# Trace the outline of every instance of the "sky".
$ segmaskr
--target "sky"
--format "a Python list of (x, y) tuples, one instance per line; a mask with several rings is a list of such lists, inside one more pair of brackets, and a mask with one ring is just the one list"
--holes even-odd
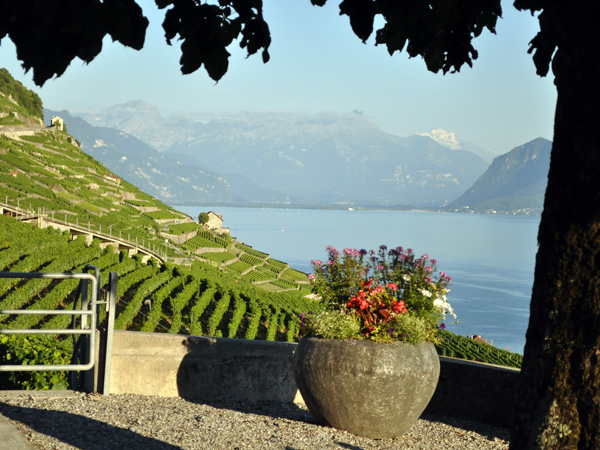
[(357, 110), (386, 131), (403, 137), (440, 128), (455, 132), (461, 140), (472, 141), (500, 155), (539, 136), (552, 140), (556, 92), (552, 77), (540, 78), (527, 51), (529, 42), (538, 30), (537, 19), (527, 12), (518, 12), (510, 2), (502, 1), (503, 17), (497, 25), (496, 36), (486, 31), (473, 42), (480, 55), (472, 69), (465, 65), (458, 74), (429, 73), (422, 58), (408, 58), (405, 53), (389, 56), (384, 46), (375, 46), (373, 36), (365, 45), (352, 33), (347, 17), (338, 15), (339, 1), (330, 0), (324, 8), (312, 6), (309, 0), (264, 0), (264, 15), (271, 29), (270, 61), (264, 65), (259, 54), (247, 58), (235, 41), (229, 49), (231, 55), (228, 73), (216, 84), (202, 69), (190, 75), (181, 75), (179, 68), (179, 43), (166, 44), (161, 26), (164, 11), (159, 11), (152, 0), (138, 0), (150, 22), (144, 48), (139, 52), (105, 38), (102, 53), (88, 65), (76, 58), (62, 77), (47, 81), (41, 89), (31, 81), (32, 73), (24, 74), (11, 41), (5, 37), (0, 44), (0, 67), (6, 67), (15, 78), (40, 95), (45, 107), (54, 110), (102, 109), (133, 100), (143, 100), (156, 106), (164, 117), (179, 112), (216, 114), (264, 111), (316, 114), (323, 112), (349, 112)]

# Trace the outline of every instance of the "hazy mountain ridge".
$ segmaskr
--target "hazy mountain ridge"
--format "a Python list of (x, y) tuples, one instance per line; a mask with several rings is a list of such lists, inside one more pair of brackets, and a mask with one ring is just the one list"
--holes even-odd
[(325, 204), (332, 203), (374, 205), (413, 204), (435, 206), (444, 205), (461, 195), (489, 165), (471, 151), (449, 150), (428, 137), (418, 136), (400, 137), (384, 132), (360, 113), (325, 113), (312, 116), (268, 113), (239, 114), (200, 121), (198, 115), (189, 114), (163, 118), (154, 107), (143, 102), (131, 102), (101, 111), (77, 112), (93, 124), (118, 128), (137, 137), (172, 158), (190, 157), (217, 174), (226, 174), (229, 182), (236, 176), (241, 178), (234, 183), (237, 187), (234, 197), (251, 201), (261, 201), (255, 196), (249, 200), (242, 178), (247, 178), (254, 187), (253, 192), (260, 197), (259, 192), (271, 192), (281, 199), (293, 199), (300, 202)]
[(64, 119), (69, 131), (81, 144), (82, 150), (95, 158), (118, 175), (128, 180), (142, 190), (164, 201), (185, 198), (190, 199), (200, 197), (204, 200), (219, 202), (232, 201), (233, 197), (230, 187), (222, 177), (201, 166), (198, 162), (191, 159), (183, 161), (163, 155), (135, 137), (114, 128), (92, 126), (83, 119), (71, 116), (68, 111), (55, 111), (45, 110), (46, 117), (56, 115)]
[(415, 136), (402, 138), (384, 133), (361, 117), (345, 117), (327, 123), (308, 121), (293, 124), (271, 138), (262, 125), (244, 128), (230, 134), (228, 140), (215, 139), (213, 135), (199, 137), (182, 145), (174, 145), (166, 153), (174, 152), (192, 155), (205, 165), (209, 165), (215, 172), (241, 174), (266, 187), (321, 202), (372, 204), (407, 204), (412, 203), (436, 205), (446, 203), (461, 194), (488, 165), (480, 158), (468, 152), (449, 152), (431, 139)]

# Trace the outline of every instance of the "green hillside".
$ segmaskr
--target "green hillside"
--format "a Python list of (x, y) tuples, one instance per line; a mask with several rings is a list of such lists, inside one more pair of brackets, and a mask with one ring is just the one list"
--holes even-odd
[[(0, 95), (0, 124), (4, 124), (1, 119), (11, 116), (15, 119), (15, 112), (24, 116), (32, 116), (39, 119), (43, 118), (43, 111), (42, 102), (39, 96), (34, 92), (25, 88), (20, 82), (16, 81), (8, 71), (4, 68), (0, 68)], [(8, 116), (1, 115), (6, 112)]]

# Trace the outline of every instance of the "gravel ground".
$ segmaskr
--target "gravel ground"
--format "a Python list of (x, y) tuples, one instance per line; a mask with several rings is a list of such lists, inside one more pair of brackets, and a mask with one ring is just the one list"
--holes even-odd
[(76, 393), (68, 398), (43, 398), (27, 396), (0, 399), (0, 411), (35, 448), (46, 450), (80, 449), (85, 450), (125, 449), (129, 450), (268, 449), (295, 450), (334, 449), (364, 450), (371, 449), (428, 449), (477, 450), (508, 449), (508, 430), (472, 422), (439, 417), (422, 418), (401, 438), (377, 440), (357, 437), (349, 433), (315, 424), (305, 406), (291, 403), (266, 403), (215, 405), (195, 403), (183, 399), (132, 395), (104, 395)]

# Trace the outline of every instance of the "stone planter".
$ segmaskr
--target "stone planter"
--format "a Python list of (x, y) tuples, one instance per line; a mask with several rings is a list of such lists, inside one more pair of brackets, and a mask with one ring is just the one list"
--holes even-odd
[(416, 345), (401, 343), (379, 343), (361, 340), (331, 340), (305, 336), (299, 342), (294, 357), (294, 373), (299, 390), (309, 410), (317, 422), (361, 436), (372, 438), (388, 438), (400, 436), (417, 421), (432, 397), (437, 385), (440, 369), (439, 358), (432, 343)]

